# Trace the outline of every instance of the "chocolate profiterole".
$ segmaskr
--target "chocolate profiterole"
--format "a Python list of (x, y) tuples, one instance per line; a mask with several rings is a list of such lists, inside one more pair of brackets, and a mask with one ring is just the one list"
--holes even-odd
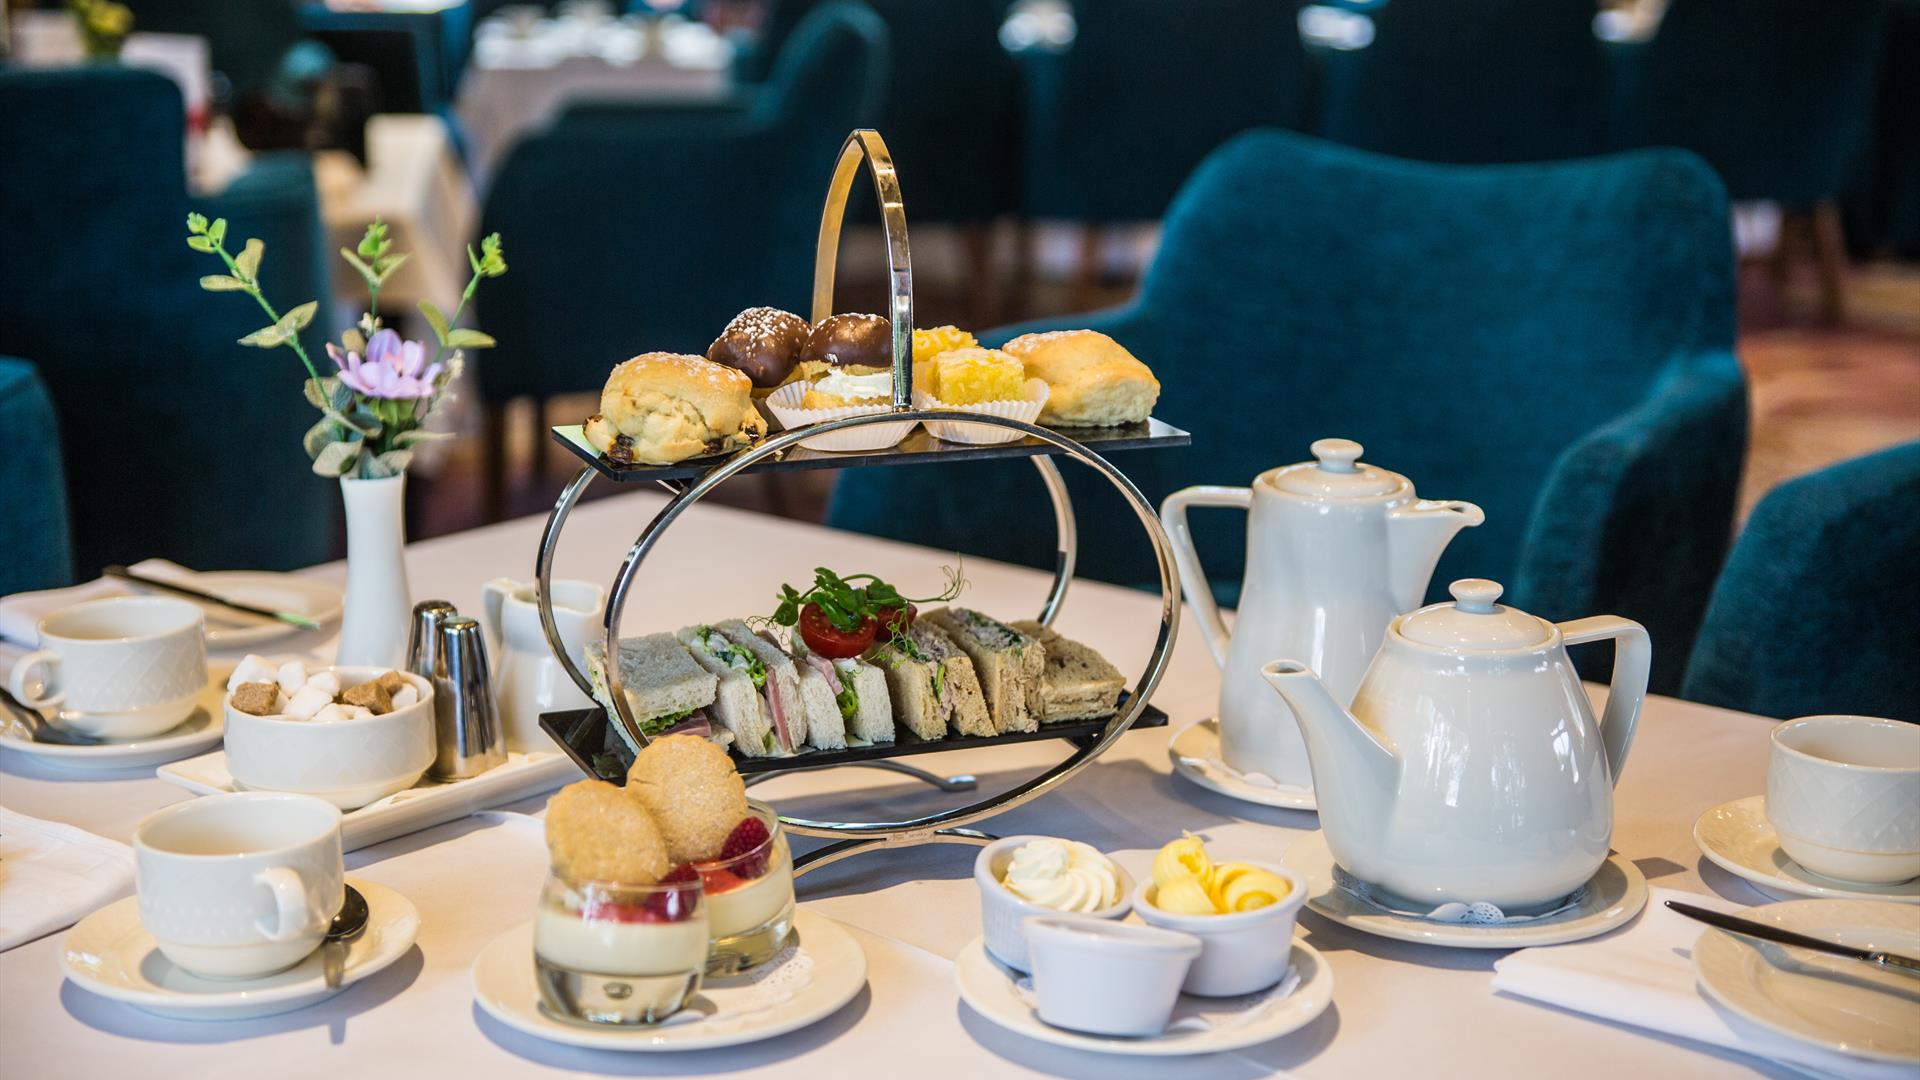
[(869, 374), (892, 370), (892, 325), (889, 319), (881, 315), (848, 313), (833, 315), (813, 326), (801, 355), (804, 362), (822, 362), (851, 374)]
[(795, 314), (771, 307), (755, 307), (744, 310), (733, 318), (705, 353), (708, 360), (737, 369), (747, 375), (756, 389), (764, 390), (776, 387), (786, 380), (799, 360), (810, 332), (808, 321)]

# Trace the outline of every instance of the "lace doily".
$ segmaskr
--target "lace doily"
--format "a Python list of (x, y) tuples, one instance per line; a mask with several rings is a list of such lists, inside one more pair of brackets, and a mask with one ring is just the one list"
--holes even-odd
[(1535, 913), (1508, 915), (1497, 905), (1484, 901), (1468, 903), (1448, 902), (1425, 912), (1409, 908), (1386, 892), (1354, 876), (1336, 864), (1333, 871), (1335, 885), (1343, 892), (1368, 906), (1392, 915), (1439, 923), (1474, 925), (1511, 925), (1554, 918), (1579, 906), (1586, 898), (1587, 889), (1584, 885), (1556, 901), (1544, 910)]
[(806, 989), (813, 980), (814, 957), (795, 939), (790, 938), (781, 951), (764, 963), (739, 975), (709, 980), (700, 992), (688, 1001), (686, 1008), (664, 1021), (660, 1026), (681, 1026), (692, 1024), (721, 1029), (747, 1026), (755, 1015), (786, 1003)]
[[(1275, 986), (1255, 993), (1231, 997), (1200, 997), (1182, 993), (1177, 1000), (1171, 1018), (1161, 1037), (1232, 1030), (1261, 1022), (1301, 985), (1298, 970), (1290, 970), (1287, 976)], [(1014, 987), (1018, 998), (1038, 1016), (1037, 1001), (1030, 975), (1015, 980)]]

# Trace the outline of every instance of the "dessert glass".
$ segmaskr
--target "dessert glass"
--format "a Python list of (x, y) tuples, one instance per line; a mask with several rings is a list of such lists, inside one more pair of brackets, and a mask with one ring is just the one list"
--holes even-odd
[(706, 966), (707, 975), (731, 975), (771, 960), (785, 944), (792, 928), (795, 906), (792, 862), (788, 844), (777, 815), (763, 803), (749, 802), (749, 813), (764, 824), (769, 836), (761, 845), (736, 857), (697, 864), (704, 882), (712, 939)]
[(641, 885), (591, 880), (571, 880), (553, 872), (545, 883), (536, 917), (534, 946), (537, 981), (545, 1010), (558, 1018), (595, 1024), (634, 1025), (658, 1022), (678, 1011), (699, 985), (707, 961), (708, 909), (701, 880)]

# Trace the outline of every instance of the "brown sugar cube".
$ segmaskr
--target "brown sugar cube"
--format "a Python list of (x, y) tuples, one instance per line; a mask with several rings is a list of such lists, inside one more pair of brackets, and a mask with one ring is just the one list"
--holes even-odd
[(367, 708), (376, 715), (382, 715), (392, 711), (393, 707), (391, 694), (381, 680), (374, 680), (347, 689), (339, 697), (343, 703)]
[(278, 713), (277, 704), (279, 693), (278, 684), (270, 682), (241, 684), (232, 692), (231, 702), (236, 711), (255, 716), (270, 716)]
[(388, 670), (371, 682), (384, 688), (388, 696), (398, 693), (400, 689), (410, 684), (398, 670)]

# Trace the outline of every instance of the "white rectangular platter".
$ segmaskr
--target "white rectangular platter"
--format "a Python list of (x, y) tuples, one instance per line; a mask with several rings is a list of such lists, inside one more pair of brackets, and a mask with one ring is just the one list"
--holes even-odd
[[(580, 771), (563, 752), (510, 753), (507, 762), (475, 777), (446, 783), (423, 778), (417, 785), (343, 814), (342, 835), (344, 850), (352, 851), (544, 792), (581, 777)], [(229, 773), (222, 750), (159, 766), (158, 778), (198, 794), (217, 794), (241, 790)]]

